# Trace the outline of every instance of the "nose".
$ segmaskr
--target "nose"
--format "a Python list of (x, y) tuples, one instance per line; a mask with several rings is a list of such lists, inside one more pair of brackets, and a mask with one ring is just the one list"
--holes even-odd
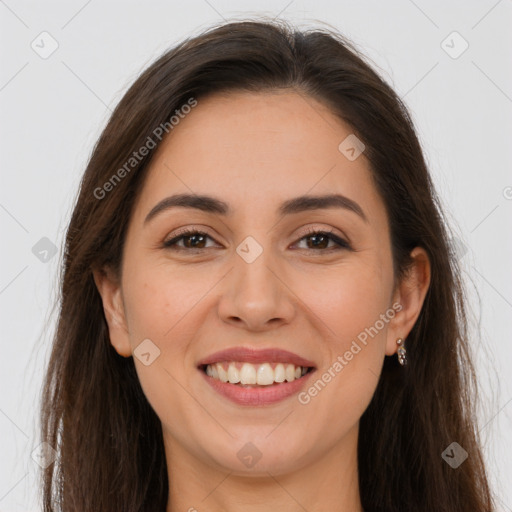
[(218, 312), (221, 319), (225, 322), (253, 331), (265, 331), (291, 322), (295, 313), (294, 296), (287, 284), (284, 271), (271, 257), (265, 249), (258, 258), (250, 263), (246, 261), (236, 253), (233, 255), (234, 265), (223, 281), (222, 294), (218, 306)]

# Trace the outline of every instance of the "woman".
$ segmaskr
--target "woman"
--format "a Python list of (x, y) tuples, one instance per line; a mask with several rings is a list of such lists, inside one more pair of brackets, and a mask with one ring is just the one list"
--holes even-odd
[(44, 471), (42, 488), (45, 511), (307, 510), (484, 512), (493, 508), (473, 414), (474, 371), (468, 352), (463, 289), (438, 201), (408, 111), (397, 96), (344, 37), (324, 30), (299, 32), (281, 22), (229, 22), (176, 46), (151, 65), (124, 95), (98, 141), (84, 175), (67, 235), (60, 315), (42, 398), (42, 438), (59, 453), (56, 462)]

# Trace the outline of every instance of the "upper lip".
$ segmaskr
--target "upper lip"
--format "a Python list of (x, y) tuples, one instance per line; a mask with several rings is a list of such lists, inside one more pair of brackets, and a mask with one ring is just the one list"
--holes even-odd
[(224, 361), (230, 361), (254, 363), (276, 362), (279, 363), (288, 363), (304, 367), (315, 367), (314, 363), (292, 352), (276, 348), (260, 349), (256, 349), (245, 347), (234, 347), (216, 352), (199, 361), (198, 366), (206, 365)]

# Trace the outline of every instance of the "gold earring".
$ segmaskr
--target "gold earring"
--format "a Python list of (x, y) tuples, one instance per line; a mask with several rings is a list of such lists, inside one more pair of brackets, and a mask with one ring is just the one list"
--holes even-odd
[(397, 354), (400, 365), (405, 366), (407, 363), (407, 359), (406, 350), (404, 346), (403, 345), (404, 343), (402, 338), (398, 338), (396, 342), (398, 346)]

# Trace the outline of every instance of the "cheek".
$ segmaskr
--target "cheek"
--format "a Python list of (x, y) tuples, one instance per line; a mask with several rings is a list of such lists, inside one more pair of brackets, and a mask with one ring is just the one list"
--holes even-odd
[(187, 319), (200, 299), (208, 289), (208, 283), (203, 280), (194, 280), (179, 274), (166, 272), (164, 266), (160, 266), (143, 271), (139, 269), (131, 273), (130, 279), (125, 286), (125, 297), (126, 311), (132, 345), (146, 338), (152, 339), (161, 348), (174, 353), (183, 349), (179, 341), (186, 338), (183, 331), (187, 325)]
[(348, 266), (335, 271), (313, 274), (306, 278), (300, 276), (297, 295), (304, 298), (306, 305), (323, 324), (323, 328), (327, 336), (332, 339), (333, 346), (341, 350), (345, 347), (350, 346), (350, 341), (377, 323), (378, 331), (385, 331), (387, 323), (383, 326), (379, 320), (389, 307), (389, 297), (391, 293), (392, 280), (378, 270), (378, 266), (374, 264), (359, 264)]
[(377, 264), (367, 264), (348, 267), (337, 273), (333, 272), (324, 280), (319, 278), (309, 281), (315, 283), (314, 288), (303, 288), (303, 296), (308, 296), (307, 304), (313, 313), (310, 317), (318, 319), (315, 327), (323, 332), (322, 345), (318, 347), (323, 353), (323, 367), (319, 369), (313, 383), (321, 380), (309, 394), (309, 398), (314, 399), (318, 411), (329, 417), (339, 414), (340, 410), (349, 411), (356, 417), (362, 413), (369, 402), (377, 384), (385, 352), (385, 341), (389, 322), (394, 316), (394, 310), (390, 310), (389, 297), (391, 293), (392, 279), (385, 273), (381, 273)]
[[(190, 395), (182, 387), (190, 371), (191, 357), (189, 349), (194, 338), (198, 323), (193, 320), (198, 301), (211, 286), (203, 280), (191, 280), (189, 276), (171, 274), (164, 266), (136, 266), (135, 262), (124, 287), (125, 306), (129, 330), (130, 342), (134, 351), (134, 361), (141, 386), (147, 399), (161, 420), (179, 430), (182, 421), (171, 415), (172, 411), (183, 410), (190, 401)], [(149, 352), (153, 362), (147, 365), (137, 357), (137, 348), (142, 341), (149, 339), (153, 343), (143, 352)]]

